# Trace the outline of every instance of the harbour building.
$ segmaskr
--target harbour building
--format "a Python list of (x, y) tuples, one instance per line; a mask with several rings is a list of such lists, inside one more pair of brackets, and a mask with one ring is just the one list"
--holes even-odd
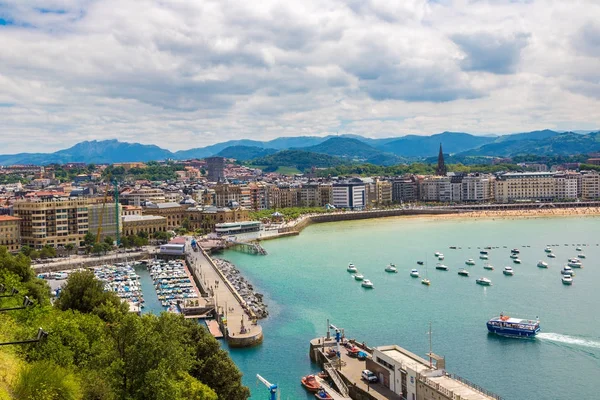
[(21, 247), (20, 222), (20, 218), (15, 217), (6, 215), (0, 215), (0, 246), (6, 247), (9, 252), (18, 252)]
[(366, 202), (366, 191), (364, 182), (358, 178), (354, 178), (346, 181), (335, 182), (332, 189), (333, 205), (337, 208), (341, 208), (355, 210), (361, 210), (365, 208)]

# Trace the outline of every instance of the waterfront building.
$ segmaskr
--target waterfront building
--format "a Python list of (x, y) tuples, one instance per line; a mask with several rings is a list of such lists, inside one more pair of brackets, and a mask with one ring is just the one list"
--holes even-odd
[(365, 185), (361, 179), (354, 178), (349, 180), (336, 182), (333, 185), (332, 189), (333, 205), (337, 208), (342, 208), (356, 210), (364, 209), (366, 202), (366, 194)]
[(320, 197), (321, 193), (320, 188), (318, 183), (314, 182), (310, 182), (302, 185), (300, 192), (300, 200), (299, 205), (302, 207), (316, 207), (321, 205), (321, 199)]
[(250, 208), (254, 210), (264, 210), (269, 208), (269, 199), (267, 186), (263, 183), (253, 183), (248, 184), (245, 188), (249, 196), (249, 200)]
[(122, 217), (122, 226), (123, 224), (122, 232), (124, 236), (137, 235), (142, 232), (146, 233), (150, 237), (153, 233), (160, 232), (167, 232), (167, 222), (165, 217), (153, 215), (127, 215)]
[[(102, 214), (102, 225), (101, 238), (110, 237), (116, 240), (117, 232), (117, 217), (120, 222), (122, 215), (122, 206), (119, 204), (117, 209), (112, 198), (108, 198), (105, 206), (101, 203), (91, 204), (88, 205), (88, 211), (89, 231), (96, 235), (100, 224), (100, 217)], [(122, 233), (122, 223), (118, 224), (119, 233)]]
[(293, 207), (297, 207), (299, 203), (300, 192), (300, 188), (287, 185), (282, 185), (278, 186), (274, 185), (269, 185), (268, 190), (269, 204), (270, 208), (275, 209)]
[(146, 203), (146, 205), (143, 209), (143, 215), (155, 215), (165, 217), (166, 221), (167, 229), (172, 230), (181, 227), (183, 222), (186, 217), (186, 210), (188, 206), (183, 206), (178, 203), (172, 202), (167, 203), (160, 203), (156, 204), (152, 203)]
[(556, 192), (554, 198), (560, 200), (570, 200), (578, 198), (578, 179), (580, 176), (580, 174), (571, 172), (564, 172), (555, 174), (556, 184)]
[(467, 202), (487, 202), (493, 200), (493, 178), (489, 175), (483, 175), (475, 174), (463, 177), (462, 182), (462, 201)]
[(21, 246), (20, 223), (21, 219), (16, 217), (5, 215), (0, 215), (0, 246), (6, 247), (9, 252), (17, 252), (20, 250)]
[(407, 202), (414, 201), (418, 199), (418, 186), (416, 178), (413, 176), (401, 178), (392, 181), (392, 200), (394, 203)]
[(225, 165), (225, 159), (222, 157), (210, 157), (206, 158), (207, 168), (207, 178), (209, 182), (220, 182), (224, 181), (225, 177), (224, 173)]
[(131, 190), (127, 190), (120, 194), (120, 198), (122, 203), (126, 205), (141, 206), (145, 205), (148, 202), (155, 203), (162, 203), (166, 202), (165, 194), (163, 190), (158, 188), (140, 187), (140, 188)]
[(423, 179), (420, 183), (420, 189), (419, 191), (421, 200), (425, 201), (446, 202), (460, 201), (462, 189), (460, 182), (453, 182), (451, 176), (430, 176)]
[(88, 205), (103, 200), (80, 198), (71, 199), (64, 197), (53, 196), (34, 197), (28, 200), (14, 202), (14, 214), (21, 219), (21, 240), (22, 244), (38, 249), (46, 245), (55, 246), (70, 244), (77, 246), (81, 245), (85, 235), (89, 229), (89, 222)]
[(190, 227), (192, 230), (196, 230), (200, 229), (206, 232), (215, 232), (215, 224), (230, 222), (239, 222), (248, 221), (249, 217), (248, 209), (238, 208), (233, 209), (226, 207), (204, 206), (206, 207), (194, 207), (186, 209), (186, 216), (190, 222)]
[(332, 204), (333, 202), (333, 189), (331, 184), (320, 184), (319, 187), (320, 194), (320, 198), (321, 202), (320, 202), (319, 206), (324, 207), (328, 204)]
[(257, 232), (260, 230), (261, 224), (259, 221), (246, 221), (244, 222), (237, 222), (219, 223), (215, 225), (215, 230), (216, 234), (220, 236), (242, 234), (240, 233)]
[(533, 200), (550, 201), (556, 197), (556, 179), (554, 173), (546, 172), (529, 172), (515, 173), (511, 172), (498, 175), (495, 184), (495, 195), (496, 201), (504, 203), (516, 201)]
[(374, 347), (372, 358), (366, 358), (366, 368), (374, 373), (382, 384), (403, 399), (418, 400), (475, 400), (498, 399), (498, 396), (493, 394), (478, 386), (471, 384), (466, 380), (456, 375), (448, 373), (445, 369), (445, 359), (432, 353), (427, 353), (431, 360), (426, 360), (411, 352), (397, 345)]
[(586, 200), (599, 199), (600, 197), (600, 174), (596, 171), (583, 171), (581, 174), (581, 187), (582, 189), (581, 198)]

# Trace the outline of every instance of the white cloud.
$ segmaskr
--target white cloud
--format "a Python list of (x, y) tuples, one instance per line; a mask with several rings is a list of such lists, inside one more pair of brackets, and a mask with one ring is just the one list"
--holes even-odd
[(600, 33), (595, 22), (600, 20), (600, 4), (593, 0), (575, 2), (495, 0), (369, 0), (306, 0), (301, 2), (210, 0), (154, 0), (4, 0), (0, 2), (0, 153), (56, 150), (82, 140), (111, 138), (155, 144), (174, 150), (200, 146), (235, 138), (269, 139), (280, 136), (356, 133), (374, 137), (434, 133), (447, 130), (481, 133), (502, 133), (544, 128), (573, 129), (600, 126)]

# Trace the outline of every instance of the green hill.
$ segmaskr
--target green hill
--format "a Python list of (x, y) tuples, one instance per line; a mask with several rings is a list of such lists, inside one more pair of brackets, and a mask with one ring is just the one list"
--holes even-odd
[(336, 156), (354, 162), (366, 162), (378, 165), (389, 165), (398, 164), (404, 160), (392, 154), (383, 152), (372, 146), (358, 139), (347, 137), (333, 137), (317, 145), (303, 148), (302, 150)]
[(275, 149), (264, 148), (253, 146), (247, 146), (240, 145), (236, 146), (231, 146), (224, 149), (217, 153), (217, 156), (239, 160), (244, 161), (265, 156), (276, 153), (278, 151)]
[(429, 136), (409, 135), (383, 144), (377, 147), (381, 150), (392, 153), (398, 156), (411, 157), (420, 157), (437, 156), (440, 144), (442, 144), (444, 153), (454, 153), (461, 152), (481, 146), (494, 141), (496, 137), (477, 136), (465, 133), (453, 132), (446, 132)]
[(265, 172), (275, 171), (278, 167), (284, 167), (295, 168), (301, 171), (304, 171), (313, 167), (322, 168), (331, 167), (343, 164), (343, 160), (332, 156), (299, 150), (285, 150), (267, 156), (254, 159), (250, 161), (250, 164), (256, 166), (265, 166)]

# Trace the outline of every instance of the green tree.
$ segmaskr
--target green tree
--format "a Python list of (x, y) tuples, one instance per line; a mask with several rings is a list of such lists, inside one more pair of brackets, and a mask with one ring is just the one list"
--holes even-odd
[(114, 243), (114, 238), (110, 236), (106, 236), (104, 239), (104, 243), (108, 245), (110, 247), (112, 247)]
[(189, 217), (188, 219), (187, 217), (183, 219), (181, 227), (187, 231), (189, 231), (191, 227)]
[(56, 257), (56, 250), (53, 246), (47, 245), (46, 245), (41, 249), (40, 253), (40, 257), (44, 259)]
[(69, 275), (66, 283), (60, 295), (55, 304), (60, 310), (76, 310), (85, 313), (90, 313), (96, 311), (101, 306), (107, 303), (120, 303), (120, 299), (112, 292), (105, 292), (103, 283), (95, 277), (94, 273), (90, 271), (79, 271)]
[(65, 250), (66, 250), (68, 254), (72, 254), (72, 253), (74, 249), (74, 245), (71, 243), (67, 243), (65, 246)]
[(87, 246), (93, 246), (96, 242), (97, 238), (96, 235), (89, 231), (88, 231), (85, 236), (84, 239), (84, 244)]
[(14, 274), (18, 276), (22, 282), (27, 282), (34, 278), (34, 272), (31, 266), (30, 258), (21, 253), (15, 256), (9, 253), (6, 247), (0, 245), (0, 271), (4, 270)]

